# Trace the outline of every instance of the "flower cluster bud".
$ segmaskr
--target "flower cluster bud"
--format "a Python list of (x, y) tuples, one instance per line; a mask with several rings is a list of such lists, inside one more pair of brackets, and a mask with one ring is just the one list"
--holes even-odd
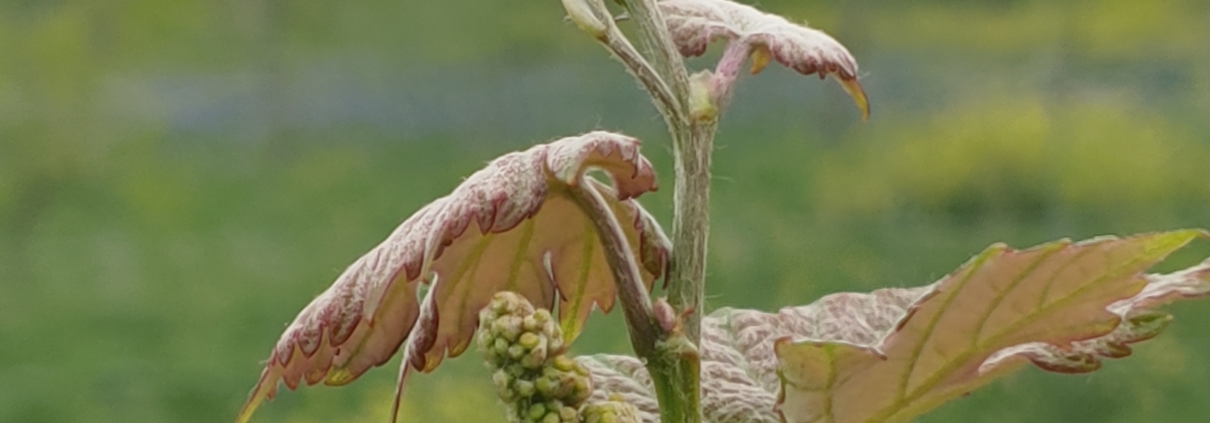
[(515, 423), (581, 423), (579, 408), (592, 393), (591, 382), (587, 369), (565, 354), (566, 350), (559, 326), (548, 310), (535, 308), (524, 298), (512, 292), (502, 292), (495, 295), (490, 303), (480, 311), (480, 327), (477, 337), (477, 344), (493, 374), (492, 378), (499, 397), (509, 408), (509, 421)]
[(634, 406), (615, 394), (609, 400), (605, 401), (595, 402), (585, 405), (581, 411), (582, 423), (642, 423), (638, 410)]

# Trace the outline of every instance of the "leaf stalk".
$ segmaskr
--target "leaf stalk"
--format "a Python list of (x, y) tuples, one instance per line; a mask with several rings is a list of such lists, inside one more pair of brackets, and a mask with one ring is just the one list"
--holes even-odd
[(637, 356), (643, 360), (652, 378), (660, 405), (662, 422), (701, 423), (700, 390), (700, 357), (696, 346), (679, 327), (667, 330), (654, 312), (651, 300), (641, 278), (634, 254), (616, 217), (591, 178), (581, 177), (580, 183), (570, 189), (571, 195), (591, 219), (601, 239), (606, 257), (618, 287), (618, 295), (628, 327), (632, 345)]

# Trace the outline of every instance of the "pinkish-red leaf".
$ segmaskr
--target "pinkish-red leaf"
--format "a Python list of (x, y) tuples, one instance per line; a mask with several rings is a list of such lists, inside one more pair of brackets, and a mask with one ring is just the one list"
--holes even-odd
[[(564, 139), (500, 157), (465, 180), (454, 192), (425, 206), (399, 226), (387, 239), (355, 262), (328, 289), (309, 304), (281, 336), (258, 383), (237, 420), (245, 423), (263, 399), (274, 397), (279, 381), (294, 390), (303, 379), (309, 384), (344, 385), (371, 368), (385, 363), (406, 340), (408, 355), (403, 366), (431, 372), (447, 354), (455, 357), (467, 349), (477, 324), (477, 313), (496, 292), (506, 290), (519, 293), (537, 306), (558, 310), (566, 339), (573, 340), (593, 307), (608, 311), (614, 306), (615, 286), (592, 222), (566, 190), (586, 180), (602, 189), (622, 225), (641, 268), (648, 290), (663, 273), (670, 244), (654, 220), (632, 198), (657, 187), (651, 164), (639, 154), (640, 141), (623, 135), (598, 131)], [(601, 169), (612, 183), (612, 187), (583, 176), (586, 170)], [(422, 304), (416, 296), (420, 283), (432, 285)]]

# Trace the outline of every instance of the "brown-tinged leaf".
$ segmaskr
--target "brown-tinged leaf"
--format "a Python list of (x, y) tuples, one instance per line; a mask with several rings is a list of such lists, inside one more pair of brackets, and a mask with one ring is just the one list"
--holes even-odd
[(780, 16), (763, 12), (753, 7), (728, 0), (665, 0), (658, 3), (673, 39), (682, 55), (693, 58), (704, 53), (711, 42), (721, 39), (748, 44), (753, 62), (752, 73), (758, 73), (772, 59), (804, 75), (817, 74), (822, 78), (832, 74), (855, 102), (866, 119), (869, 115), (869, 101), (858, 80), (858, 66), (855, 59), (844, 46), (824, 32), (790, 22)]
[[(1129, 344), (1159, 335), (1171, 318), (1154, 308), (1174, 300), (1210, 295), (1210, 261), (1169, 275), (1145, 275), (1141, 272), (1203, 232), (1184, 231), (1120, 239), (1102, 238), (1075, 244), (1064, 241), (1019, 251), (996, 245), (941, 281), (923, 287), (882, 289), (869, 293), (837, 293), (808, 305), (784, 308), (777, 313), (723, 308), (702, 319), (703, 420), (712, 423), (769, 423), (786, 422), (874, 423), (907, 421), (948, 400), (972, 390), (1031, 361), (1044, 369), (1063, 372), (1095, 370), (1102, 357), (1118, 358), (1130, 354)], [(577, 358), (592, 371), (597, 396), (618, 392), (638, 406), (646, 423), (659, 422), (650, 379), (639, 360), (622, 356), (594, 356)], [(902, 384), (913, 382), (915, 399), (896, 402)], [(908, 360), (919, 349), (916, 360)]]
[[(342, 385), (351, 382), (371, 367), (383, 364), (407, 341), (403, 375), (408, 367), (431, 372), (446, 355), (456, 356), (466, 351), (478, 323), (477, 314), (496, 292), (507, 290), (521, 294), (536, 306), (553, 309), (556, 302), (565, 338), (571, 342), (594, 307), (607, 312), (614, 306), (615, 286), (592, 222), (568, 193), (568, 188), (587, 180), (607, 196), (638, 259), (648, 290), (663, 273), (670, 243), (654, 220), (632, 198), (657, 188), (654, 172), (649, 162), (639, 153), (640, 141), (623, 135), (598, 131), (556, 141), (500, 157), (465, 180), (454, 192), (425, 206), (401, 224), (387, 239), (352, 264), (327, 290), (307, 305), (281, 336), (258, 383), (237, 419), (245, 423), (264, 398), (274, 398), (279, 381), (294, 390), (303, 379), (309, 384)], [(591, 169), (603, 170), (613, 187), (582, 176)], [(416, 294), (420, 283), (432, 285), (422, 304)]]
[[(768, 313), (756, 310), (724, 308), (715, 311), (702, 320), (702, 339), (699, 349), (701, 355), (703, 419), (709, 423), (778, 423), (779, 419), (773, 410), (781, 384), (777, 376), (778, 362), (773, 350), (775, 340), (788, 336), (844, 340), (856, 343), (872, 344), (892, 328), (912, 303), (930, 290), (931, 286), (906, 289), (895, 288), (879, 290), (869, 294), (843, 293), (830, 295), (810, 305), (784, 308), (778, 313)], [(627, 356), (598, 355), (576, 358), (591, 371), (595, 388), (594, 398), (599, 400), (615, 393), (620, 394), (639, 409), (645, 423), (659, 423), (659, 412), (650, 378), (640, 360)]]
[[(1125, 238), (1103, 237), (1079, 243), (1061, 241), (1019, 251), (997, 244), (929, 288), (887, 333), (864, 328), (855, 321), (846, 324), (839, 337), (787, 336), (774, 342), (782, 388), (777, 409), (785, 422), (873, 423), (908, 421), (1031, 361), (1045, 370), (1071, 373), (1092, 371), (1100, 367), (1100, 357), (1120, 357), (1130, 354), (1128, 344), (1155, 337), (1163, 328), (1169, 317), (1150, 308), (1175, 300), (1210, 293), (1210, 262), (1166, 277), (1144, 275), (1145, 270), (1205, 232), (1189, 230)], [(874, 342), (867, 342), (870, 335), (878, 336)]]

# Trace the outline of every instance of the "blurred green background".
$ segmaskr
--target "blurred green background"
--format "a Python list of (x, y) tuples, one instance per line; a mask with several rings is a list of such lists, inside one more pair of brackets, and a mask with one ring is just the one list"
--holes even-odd
[[(646, 154), (659, 165), (665, 189), (642, 200), (667, 223), (671, 176), (667, 137), (644, 94), (589, 39), (564, 22), (558, 2), (420, 1), (4, 0), (0, 2), (0, 422), (220, 422), (232, 420), (284, 325), (344, 268), (410, 214), (495, 156), (541, 141), (597, 128), (621, 130), (646, 139)], [(778, 69), (743, 79), (718, 138), (708, 293), (711, 304), (768, 309), (809, 302), (829, 292), (924, 284), (936, 280), (994, 241), (1025, 247), (1051, 239), (1210, 226), (1210, 2), (1202, 0), (761, 1), (761, 6), (827, 30), (859, 57), (875, 114), (865, 124), (837, 86)], [(944, 407), (921, 422), (1202, 422), (1210, 407), (1210, 302), (1176, 305), (1177, 320), (1167, 334), (1091, 375), (1063, 376), (1028, 369)], [(503, 422), (480, 362), (466, 357), (413, 380), (404, 410), (411, 422)], [(257, 413), (258, 422), (384, 422), (395, 375), (394, 363), (345, 388), (310, 388), (284, 394)], [(619, 316), (592, 319), (577, 352), (628, 352)], [(1203, 241), (1161, 265), (1168, 271), (1210, 255)]]

